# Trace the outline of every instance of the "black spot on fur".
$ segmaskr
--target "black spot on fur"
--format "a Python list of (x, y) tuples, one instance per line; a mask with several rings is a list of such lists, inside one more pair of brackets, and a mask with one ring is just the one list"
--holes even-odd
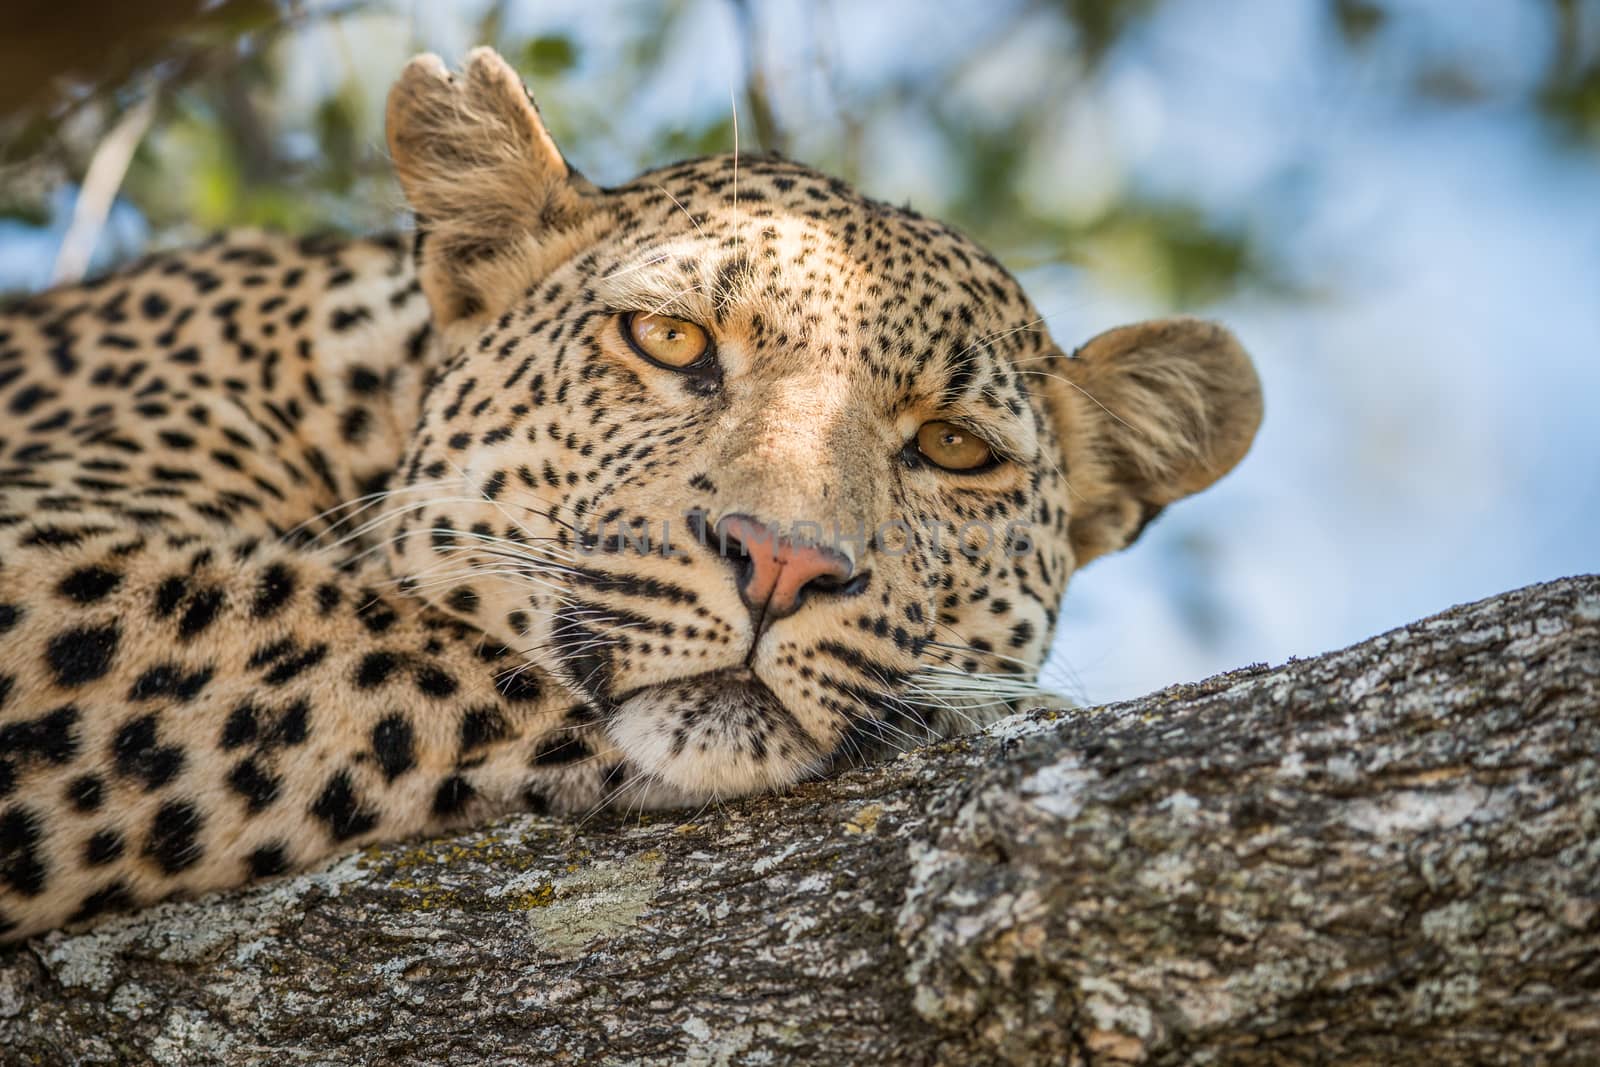
[(281, 659), (298, 648), (293, 638), (283, 638), (257, 648), (251, 655), (246, 663), (246, 668), (250, 670), (258, 669)]
[(119, 730), (112, 744), (112, 752), (116, 768), (121, 775), (141, 780), (147, 790), (154, 790), (168, 783), (182, 771), (185, 761), (185, 755), (180, 747), (173, 745), (159, 745), (157, 734), (157, 716), (152, 714), (130, 721)]
[(168, 801), (161, 806), (152, 821), (144, 847), (144, 854), (154, 860), (166, 874), (176, 874), (194, 865), (204, 853), (197, 839), (203, 824), (203, 816), (192, 803), (185, 801)]
[(135, 901), (125, 882), (117, 880), (85, 897), (76, 911), (69, 917), (68, 922), (81, 922), (110, 911), (122, 910), (132, 907)]
[(82, 685), (104, 676), (109, 670), (120, 640), (120, 629), (115, 623), (108, 623), (103, 625), (80, 627), (60, 633), (51, 639), (47, 647), (46, 657), (59, 686), (70, 687)]
[(379, 390), (382, 384), (382, 380), (379, 375), (367, 367), (360, 365), (350, 367), (349, 376), (349, 388), (358, 395), (367, 396), (375, 395)]
[(254, 758), (245, 758), (229, 772), (228, 783), (232, 789), (246, 799), (248, 813), (255, 814), (266, 809), (278, 798), (280, 787), (280, 779), (261, 768)]
[(505, 738), (509, 733), (508, 725), (498, 709), (491, 707), (470, 708), (464, 713), (460, 725), (460, 747), (463, 754)]
[(100, 600), (115, 590), (121, 584), (122, 576), (118, 572), (97, 566), (88, 566), (72, 571), (56, 585), (58, 594), (79, 604), (88, 604)]
[(323, 583), (318, 585), (315, 593), (319, 611), (325, 615), (330, 612), (342, 602), (342, 595), (338, 587), (328, 583)]
[(566, 718), (575, 723), (592, 723), (599, 722), (602, 717), (594, 707), (586, 703), (580, 703), (567, 710)]
[(317, 644), (297, 654), (284, 659), (262, 677), (267, 685), (281, 685), (297, 677), (305, 671), (320, 663), (326, 656), (328, 649), (327, 644)]
[(320, 795), (310, 809), (311, 814), (326, 823), (330, 834), (335, 841), (343, 841), (367, 832), (378, 823), (378, 814), (361, 806), (348, 771), (340, 770), (329, 779)]
[(400, 714), (390, 714), (374, 725), (371, 735), (371, 748), (385, 777), (390, 782), (415, 766), (415, 753), (414, 732), (409, 722)]
[(550, 766), (567, 764), (586, 758), (592, 754), (585, 742), (572, 737), (563, 737), (544, 743), (537, 748), (532, 764), (539, 766)]
[(38, 758), (57, 765), (68, 763), (78, 751), (76, 728), (81, 716), (79, 709), (72, 705), (66, 705), (37, 718), (0, 726), (0, 757), (23, 758)]
[(204, 589), (195, 593), (179, 623), (179, 635), (186, 639), (194, 637), (205, 631), (214, 621), (224, 601), (224, 594), (219, 589)]
[(23, 540), (22, 544), (26, 546), (48, 546), (63, 547), (79, 544), (88, 534), (107, 532), (108, 528), (97, 528), (89, 530), (72, 529), (49, 525), (35, 527)]
[(171, 696), (182, 703), (192, 699), (205, 687), (213, 676), (213, 670), (209, 667), (187, 673), (177, 664), (162, 664), (151, 668), (144, 672), (129, 690), (129, 700), (142, 701)]
[(54, 399), (60, 395), (57, 391), (37, 384), (32, 384), (18, 390), (7, 405), (11, 413), (20, 416), (30, 413), (40, 404)]
[(452, 775), (441, 783), (435, 794), (432, 807), (435, 816), (446, 817), (457, 814), (475, 794), (475, 790), (465, 779), (458, 775)]
[(397, 614), (382, 599), (363, 591), (363, 599), (356, 612), (357, 616), (370, 633), (380, 634), (391, 628), (398, 619)]
[(452, 695), (458, 688), (458, 682), (449, 674), (434, 665), (421, 665), (415, 672), (414, 679), (418, 689), (424, 694), (431, 697), (442, 698)]
[(350, 445), (359, 445), (364, 442), (371, 428), (371, 414), (365, 407), (353, 406), (345, 411), (341, 417), (339, 430), (340, 438)]
[(98, 809), (103, 801), (103, 783), (99, 777), (92, 775), (83, 775), (70, 782), (67, 789), (67, 798), (76, 810), (82, 812), (91, 812)]
[(95, 833), (85, 845), (84, 860), (90, 866), (102, 866), (112, 862), (121, 856), (124, 850), (125, 844), (122, 834), (115, 830), (105, 829)]
[(188, 589), (187, 580), (180, 576), (172, 576), (163, 580), (157, 588), (155, 609), (158, 617), (165, 618), (171, 615), (186, 596)]
[(38, 849), (42, 836), (42, 820), (38, 814), (30, 809), (18, 806), (10, 809), (0, 816), (0, 882), (10, 886), (21, 895), (30, 897), (39, 895), (44, 889), (46, 871)]
[(1029, 622), (1025, 620), (1018, 622), (1012, 627), (1008, 643), (1011, 648), (1018, 649), (1023, 647), (1032, 639), (1034, 632), (1034, 626)]
[(280, 714), (264, 742), (269, 745), (294, 746), (303, 743), (309, 735), (309, 724), (310, 704), (303, 699), (292, 704)]
[(502, 697), (512, 702), (531, 702), (539, 700), (543, 694), (543, 688), (537, 671), (530, 666), (526, 667), (520, 666), (497, 674), (495, 681), (495, 687)]
[(335, 309), (330, 316), (329, 325), (336, 332), (343, 332), (362, 322), (371, 320), (371, 314), (365, 307), (355, 306), (355, 307)]
[(247, 858), (247, 865), (251, 876), (255, 878), (271, 877), (286, 871), (289, 867), (285, 846), (281, 844), (271, 844), (254, 849)]
[(282, 608), (293, 594), (296, 584), (293, 572), (283, 563), (273, 563), (266, 567), (261, 574), (252, 606), (252, 616), (259, 619), (269, 618)]
[(256, 738), (258, 729), (257, 710), (253, 705), (246, 703), (238, 706), (231, 712), (225, 724), (220, 744), (224, 750), (230, 750), (251, 742)]
[(378, 650), (366, 654), (362, 659), (355, 673), (355, 683), (358, 688), (367, 689), (375, 688), (388, 680), (400, 665), (400, 657), (393, 652), (382, 650)]

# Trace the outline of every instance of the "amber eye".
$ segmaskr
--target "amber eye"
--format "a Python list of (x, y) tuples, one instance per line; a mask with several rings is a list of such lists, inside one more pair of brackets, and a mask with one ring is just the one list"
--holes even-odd
[(932, 421), (922, 425), (917, 432), (917, 446), (921, 454), (931, 462), (942, 468), (957, 471), (973, 470), (990, 465), (995, 457), (989, 445), (980, 438), (964, 428), (946, 421)]
[(710, 349), (710, 337), (703, 328), (689, 321), (653, 313), (635, 312), (624, 316), (622, 325), (625, 337), (636, 351), (650, 361), (671, 369), (686, 369), (700, 361)]

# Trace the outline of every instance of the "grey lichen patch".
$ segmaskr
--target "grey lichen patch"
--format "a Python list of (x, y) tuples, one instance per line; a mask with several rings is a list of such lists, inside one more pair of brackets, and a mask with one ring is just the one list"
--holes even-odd
[(776, 1062), (772, 1057), (757, 1052), (751, 1056), (751, 1051), (770, 1044), (790, 1044), (803, 1035), (803, 1028), (798, 1022), (794, 1025), (725, 1025), (697, 1014), (691, 1015), (679, 1025), (690, 1041), (678, 1062), (688, 1067), (732, 1067), (737, 1064), (758, 1064)]
[(166, 903), (136, 915), (119, 917), (77, 936), (54, 933), (41, 940), (40, 958), (55, 980), (66, 988), (82, 987), (102, 994), (111, 989), (123, 958), (134, 957), (178, 964), (215, 959), (230, 946), (239, 946), (247, 958), (259, 950), (259, 939), (270, 929), (291, 919), (308, 896), (338, 897), (343, 887), (368, 878), (357, 855), (335, 861), (319, 870), (234, 893), (228, 907), (219, 907), (216, 900)]
[(135, 1021), (142, 1019), (161, 1007), (156, 996), (137, 982), (129, 981), (118, 985), (111, 994), (108, 1001), (111, 1010), (119, 1015)]
[(1490, 820), (1503, 817), (1506, 809), (1505, 798), (1489, 790), (1469, 784), (1442, 790), (1397, 790), (1379, 798), (1354, 802), (1345, 809), (1344, 819), (1350, 827), (1379, 839), (1392, 839), (1430, 829), (1453, 827), (1469, 819)]
[(1020, 792), (1031, 799), (1034, 806), (1059, 818), (1071, 819), (1081, 811), (1085, 794), (1099, 777), (1094, 771), (1086, 770), (1077, 754), (1069, 752), (1056, 761), (1046, 765), (1022, 780)]
[(598, 863), (555, 881), (548, 902), (528, 912), (528, 918), (541, 948), (560, 958), (573, 958), (597, 942), (612, 940), (632, 932), (640, 916), (648, 908), (663, 885), (661, 855), (650, 851), (615, 863)]
[(0, 1019), (9, 1019), (21, 1014), (27, 1006), (27, 996), (25, 984), (21, 970), (16, 968), (6, 968), (0, 971)]
[(175, 1006), (169, 1011), (162, 1029), (150, 1046), (150, 1056), (154, 1063), (176, 1067), (224, 1060), (232, 1050), (234, 1040), (226, 1028), (205, 1014), (180, 1006)]
[(1469, 973), (1425, 978), (1410, 991), (1407, 1005), (1412, 1023), (1424, 1023), (1467, 1016), (1480, 1005), (1480, 981), (1475, 975)]
[(1600, 595), (1586, 595), (1578, 598), (1574, 606), (1574, 615), (1579, 621), (1590, 623), (1600, 622)]

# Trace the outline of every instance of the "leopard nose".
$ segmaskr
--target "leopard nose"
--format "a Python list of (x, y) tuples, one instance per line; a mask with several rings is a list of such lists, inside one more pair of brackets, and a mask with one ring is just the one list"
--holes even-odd
[(853, 578), (853, 565), (843, 553), (825, 546), (778, 536), (776, 529), (746, 515), (735, 514), (723, 517), (716, 525), (721, 551), (739, 570), (739, 588), (745, 604), (758, 619), (769, 622), (795, 613), (809, 594), (826, 592), (847, 595), (858, 593), (865, 587), (865, 574)]

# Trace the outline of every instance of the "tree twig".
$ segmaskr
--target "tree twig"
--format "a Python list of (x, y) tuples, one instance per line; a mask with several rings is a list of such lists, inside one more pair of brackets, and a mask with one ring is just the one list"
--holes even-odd
[(80, 281), (86, 272), (134, 153), (149, 128), (157, 108), (159, 94), (152, 90), (121, 116), (95, 149), (75, 201), (72, 218), (57, 254), (52, 273), (53, 284), (65, 284)]

